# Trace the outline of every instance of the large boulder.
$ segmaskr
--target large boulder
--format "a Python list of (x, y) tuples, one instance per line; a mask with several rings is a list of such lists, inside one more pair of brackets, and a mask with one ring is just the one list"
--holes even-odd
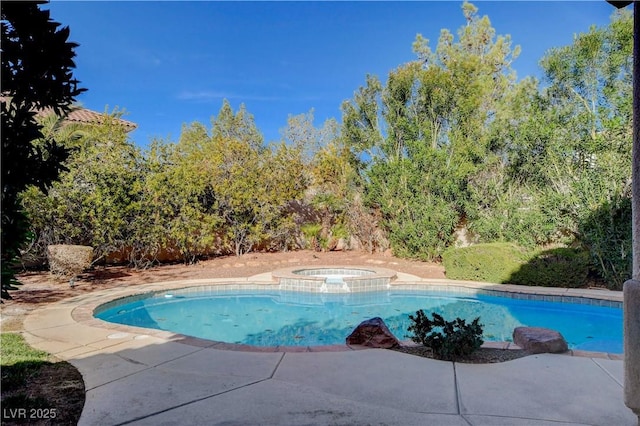
[(384, 348), (386, 349), (400, 346), (400, 342), (398, 340), (390, 331), (380, 316), (364, 321), (357, 326), (354, 330), (346, 339), (346, 343), (349, 345), (359, 345), (377, 348)]
[(559, 332), (549, 329), (537, 327), (518, 327), (514, 329), (513, 336), (514, 343), (530, 353), (561, 353), (568, 351), (568, 346), (564, 338)]

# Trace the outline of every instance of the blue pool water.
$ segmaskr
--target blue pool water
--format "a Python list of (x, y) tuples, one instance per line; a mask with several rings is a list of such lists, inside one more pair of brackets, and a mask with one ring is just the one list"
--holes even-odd
[(382, 317), (389, 328), (399, 340), (408, 340), (409, 315), (422, 308), (426, 313), (437, 312), (449, 321), (459, 317), (470, 321), (479, 316), (484, 328), (484, 341), (511, 341), (513, 329), (519, 326), (530, 326), (550, 328), (561, 332), (572, 349), (618, 353), (622, 353), (622, 309), (579, 304), (523, 300), (492, 296), (426, 291), (394, 291), (336, 294), (301, 293), (272, 290), (201, 292), (177, 291), (150, 295), (146, 298), (98, 311), (96, 317), (110, 322), (170, 331), (211, 340), (260, 346), (303, 346), (344, 344), (346, 338), (361, 321), (374, 317)]

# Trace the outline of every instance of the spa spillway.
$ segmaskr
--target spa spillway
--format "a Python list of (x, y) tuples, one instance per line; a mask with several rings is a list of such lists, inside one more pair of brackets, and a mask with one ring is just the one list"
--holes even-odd
[(272, 273), (273, 278), (280, 283), (278, 287), (282, 290), (324, 293), (345, 293), (384, 290), (389, 289), (391, 281), (396, 278), (396, 272), (388, 269), (375, 267), (331, 266), (322, 266), (318, 267), (296, 267), (277, 270)]

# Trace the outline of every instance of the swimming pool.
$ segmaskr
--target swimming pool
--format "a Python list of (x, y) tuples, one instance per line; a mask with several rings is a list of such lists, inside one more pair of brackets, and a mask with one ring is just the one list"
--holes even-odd
[(595, 306), (584, 304), (515, 299), (491, 295), (425, 290), (397, 290), (339, 294), (323, 294), (274, 290), (203, 290), (185, 289), (151, 294), (109, 303), (96, 309), (95, 317), (109, 322), (170, 331), (190, 336), (223, 342), (262, 346), (308, 346), (344, 344), (346, 338), (361, 321), (377, 316), (382, 317), (389, 328), (400, 340), (408, 340), (409, 315), (422, 308), (426, 313), (437, 312), (449, 320), (459, 317), (469, 320), (479, 316), (484, 328), (484, 341), (512, 341), (513, 328), (520, 326), (531, 326), (551, 328), (562, 333), (571, 349), (616, 353), (622, 353), (622, 309), (617, 307)]

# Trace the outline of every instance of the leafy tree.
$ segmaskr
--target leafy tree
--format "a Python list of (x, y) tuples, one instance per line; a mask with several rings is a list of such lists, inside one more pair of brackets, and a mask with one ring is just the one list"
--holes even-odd
[(39, 146), (34, 146), (32, 142), (43, 137), (35, 118), (36, 110), (50, 108), (58, 115), (65, 115), (74, 100), (84, 89), (80, 89), (72, 75), (76, 44), (68, 41), (69, 29), (50, 19), (49, 11), (39, 9), (42, 2), (8, 2), (2, 5), (1, 16), (2, 40), (2, 91), (3, 99), (1, 103), (2, 123), (2, 225), (1, 238), (2, 274), (1, 297), (8, 298), (13, 285), (17, 283), (12, 266), (19, 254), (21, 248), (28, 240), (28, 221), (21, 208), (18, 195), (31, 184), (45, 191), (58, 176), (62, 169), (61, 164), (69, 153), (51, 139)]
[(384, 122), (380, 116), (380, 102), (379, 100), (382, 87), (380, 80), (375, 76), (367, 74), (365, 86), (359, 88), (354, 95), (352, 100), (343, 102), (341, 107), (343, 116), (342, 119), (342, 131), (345, 141), (353, 152), (364, 161), (370, 160), (380, 154), (380, 147), (384, 139)]
[(385, 86), (375, 77), (368, 76), (366, 85), (356, 93), (353, 100), (343, 104), (343, 122), (345, 139), (348, 145), (370, 161), (364, 173), (367, 184), (367, 200), (370, 206), (380, 209), (394, 250), (397, 254), (429, 260), (437, 259), (445, 248), (453, 242), (453, 229), (471, 206), (470, 179), (495, 158), (488, 126), (495, 118), (501, 99), (514, 83), (515, 77), (509, 66), (518, 53), (518, 48), (512, 50), (509, 36), (496, 36), (488, 18), (477, 16), (477, 7), (465, 2), (462, 7), (466, 23), (458, 32), (458, 40), (447, 30), (442, 30), (436, 50), (432, 51), (423, 37), (418, 35), (413, 46), (419, 60), (402, 65), (390, 72)]
[[(32, 236), (27, 246), (21, 248), (21, 258), (22, 262), (38, 264), (46, 258), (47, 252), (47, 245), (54, 244), (61, 242), (56, 236), (56, 228), (49, 220), (52, 208), (50, 193), (41, 189), (34, 185), (30, 185), (20, 195), (21, 205), (29, 220), (29, 229)], [(35, 117), (41, 128), (42, 137), (32, 142), (35, 147), (41, 147), (53, 141), (71, 153), (81, 148), (83, 137), (87, 136), (87, 123), (71, 123), (65, 122), (65, 118), (57, 115), (52, 112)], [(69, 157), (61, 166), (66, 168), (69, 163)]]
[(592, 27), (588, 32), (577, 35), (572, 44), (550, 50), (541, 61), (545, 74), (545, 86), (540, 89), (537, 81), (527, 78), (507, 92), (489, 128), (492, 149), (501, 160), (475, 174), (471, 187), (476, 209), (469, 210), (471, 227), (481, 241), (513, 241), (522, 245), (582, 243), (591, 251), (594, 269), (614, 288), (619, 287), (629, 274), (631, 236), (629, 214), (631, 171), (631, 67), (632, 19), (629, 12), (615, 13), (610, 25), (603, 28)]
[(263, 148), (263, 137), (255, 124), (253, 116), (247, 112), (244, 104), (241, 104), (238, 112), (234, 114), (229, 102), (225, 99), (221, 108), (217, 116), (212, 121), (213, 127), (212, 134), (212, 138), (222, 137), (228, 139), (235, 139), (249, 145), (254, 149), (259, 150)]
[(77, 244), (93, 246), (97, 256), (105, 256), (110, 253), (120, 252), (129, 247), (132, 231), (131, 226), (138, 214), (136, 207), (135, 183), (140, 179), (140, 152), (128, 139), (126, 130), (118, 122), (121, 113), (116, 111), (112, 114), (105, 114), (101, 123), (82, 125), (81, 132), (69, 133), (66, 126), (54, 136), (67, 148), (74, 148), (73, 153), (64, 163), (67, 172), (61, 173), (59, 181), (53, 183), (46, 193), (35, 186), (29, 187), (22, 196), (22, 203), (32, 221), (32, 231), (37, 237), (39, 250), (44, 250), (48, 244)]
[[(177, 144), (156, 140), (144, 154), (129, 141), (126, 131), (117, 121), (121, 113), (106, 114), (100, 123), (84, 126), (80, 134), (71, 134), (64, 140), (67, 145), (76, 148), (65, 164), (68, 169), (46, 194), (32, 185), (22, 196), (23, 205), (33, 218), (33, 230), (42, 247), (54, 243), (68, 243), (92, 245), (100, 256), (118, 254), (134, 265), (143, 266), (165, 254), (172, 258), (180, 257), (189, 264), (202, 256), (232, 251), (239, 255), (263, 244), (283, 248), (294, 243), (287, 233), (292, 220), (286, 206), (304, 191), (306, 183), (299, 149), (282, 144), (266, 147), (253, 137), (260, 134), (243, 106), (237, 114), (229, 110), (226, 102), (221, 109), (220, 120), (215, 119), (211, 133), (200, 123), (185, 125)], [(66, 127), (61, 127), (56, 135), (61, 138)]]
[(554, 199), (545, 195), (555, 193), (546, 169), (540, 169), (554, 133), (554, 125), (546, 120), (549, 104), (539, 92), (537, 80), (526, 78), (505, 92), (505, 96), (499, 101), (494, 118), (488, 126), (488, 136), (493, 156), (469, 178), (469, 189), (471, 200), (466, 210), (469, 229), (479, 242), (507, 241), (530, 247), (552, 243), (570, 243), (573, 236), (571, 223), (559, 209), (558, 198)]
[(205, 164), (208, 183), (211, 189), (211, 198), (215, 204), (215, 208), (223, 222), (224, 241), (231, 244), (236, 255), (240, 255), (251, 250), (255, 244), (259, 242), (263, 230), (259, 215), (261, 208), (258, 200), (261, 194), (259, 169), (263, 138), (256, 126), (252, 116), (246, 112), (243, 104), (235, 115), (226, 99), (217, 116), (212, 120), (213, 124), (212, 138), (204, 147), (203, 154), (207, 161)]
[[(129, 263), (136, 267), (145, 267), (155, 263), (162, 254), (166, 253), (176, 257), (174, 252), (178, 250), (171, 237), (173, 212), (176, 205), (183, 205), (185, 192), (171, 185), (169, 178), (173, 165), (171, 156), (175, 145), (160, 140), (154, 139), (147, 150), (141, 154), (137, 162), (138, 178), (133, 180), (130, 192), (132, 196), (132, 204), (130, 208), (133, 213), (128, 224), (129, 230), (126, 251)], [(207, 225), (203, 222), (201, 227), (206, 229)]]
[[(460, 161), (476, 164), (484, 161), (489, 147), (486, 135), (487, 126), (496, 114), (499, 102), (515, 80), (515, 72), (511, 70), (510, 66), (520, 53), (519, 45), (511, 49), (511, 40), (509, 35), (497, 36), (487, 16), (479, 17), (477, 7), (470, 3), (464, 1), (462, 8), (466, 24), (458, 30), (458, 40), (446, 29), (442, 30), (435, 52), (430, 49), (427, 41), (419, 34), (414, 43), (414, 50), (426, 69), (435, 68), (445, 74), (434, 71), (434, 76), (428, 76), (427, 81), (434, 81), (432, 85), (424, 85), (429, 89), (427, 99), (440, 103), (439, 115), (443, 125), (439, 127), (444, 134), (435, 138), (442, 139), (447, 145), (451, 164)], [(444, 87), (444, 94), (437, 92), (438, 87)]]
[(306, 224), (303, 231), (308, 240), (314, 238), (318, 249), (330, 249), (337, 244), (339, 239), (349, 237), (349, 233), (357, 234), (359, 238), (367, 239), (371, 237), (368, 233), (371, 229), (365, 232), (362, 226), (367, 220), (368, 212), (360, 206), (352, 210), (356, 196), (360, 191), (360, 183), (357, 171), (360, 166), (360, 162), (349, 147), (345, 144), (340, 125), (333, 119), (326, 120), (321, 127), (315, 128), (313, 121), (313, 110), (308, 113), (289, 117), (287, 126), (283, 132), (285, 143), (301, 151), (303, 161), (306, 165), (305, 171), (307, 184), (304, 210), (314, 212), (305, 216)]
[(323, 225), (326, 231), (335, 222), (344, 222), (342, 216), (355, 189), (355, 185), (353, 165), (350, 161), (349, 151), (341, 143), (338, 138), (327, 145), (317, 152), (311, 165), (312, 185), (314, 193), (311, 204), (321, 210)]
[(281, 131), (283, 141), (289, 145), (298, 149), (302, 152), (303, 161), (307, 164), (311, 162), (315, 153), (319, 149), (326, 144), (326, 138), (331, 139), (333, 135), (329, 132), (322, 133), (322, 130), (316, 128), (314, 124), (314, 113), (313, 109), (307, 113), (295, 115), (289, 115), (287, 119), (287, 125)]
[(308, 187), (308, 181), (305, 171), (305, 165), (302, 152), (299, 147), (293, 147), (284, 143), (270, 145), (267, 151), (262, 154), (259, 179), (262, 179), (262, 191), (260, 195), (262, 207), (261, 219), (265, 232), (262, 242), (267, 243), (267, 247), (285, 251), (297, 245), (296, 238), (298, 231), (295, 221), (296, 212), (289, 209), (292, 202), (299, 201), (303, 196), (305, 191)]
[(576, 224), (574, 231), (578, 239), (590, 249), (594, 265), (613, 288), (621, 288), (623, 282), (631, 275), (631, 224), (629, 213), (631, 186), (632, 105), (632, 69), (633, 19), (629, 11), (619, 11), (614, 14), (611, 24), (603, 28), (592, 27), (588, 32), (577, 36), (571, 46), (552, 49), (541, 62), (550, 85), (544, 94), (550, 99), (549, 120), (557, 124), (552, 149), (548, 149), (545, 163), (552, 166), (549, 171), (550, 179), (565, 197), (562, 207)]
[(175, 247), (187, 263), (193, 262), (199, 257), (212, 250), (219, 235), (219, 226), (222, 220), (218, 213), (216, 201), (213, 194), (210, 172), (212, 165), (206, 154), (206, 149), (211, 143), (210, 135), (203, 124), (195, 122), (190, 125), (184, 125), (178, 145), (166, 147), (156, 146), (154, 157), (158, 156), (159, 165), (148, 178), (149, 197), (155, 209), (161, 212), (160, 218), (167, 228), (166, 235), (167, 239), (166, 248)]
[(225, 100), (217, 116), (213, 118), (213, 128), (210, 136), (202, 124), (196, 123), (184, 128), (179, 142), (170, 156), (172, 165), (165, 176), (172, 194), (177, 191), (169, 203), (173, 208), (168, 217), (172, 227), (169, 233), (183, 254), (193, 257), (195, 253), (204, 254), (217, 246), (219, 251), (230, 251), (240, 255), (269, 240), (277, 240), (273, 244), (284, 248), (290, 243), (282, 229), (290, 229), (291, 221), (287, 217), (286, 207), (289, 201), (299, 196), (305, 187), (300, 149), (282, 144), (264, 147), (262, 137), (251, 116), (242, 105), (236, 114)]

